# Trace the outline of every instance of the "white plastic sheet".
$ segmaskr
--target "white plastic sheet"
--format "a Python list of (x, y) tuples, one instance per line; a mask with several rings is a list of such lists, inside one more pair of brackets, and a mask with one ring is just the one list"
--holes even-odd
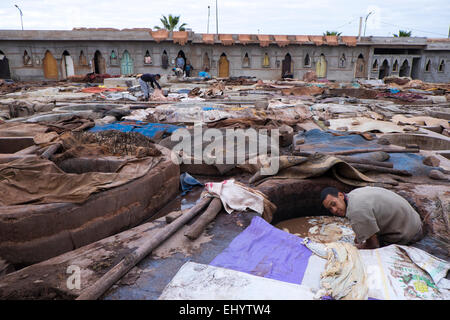
[(246, 273), (233, 270), (191, 262), (186, 262), (180, 269), (163, 291), (158, 300), (312, 300), (315, 294), (307, 286), (289, 283), (272, 279), (251, 275)]
[[(450, 267), (450, 263), (433, 256), (422, 250), (414, 247), (395, 245), (390, 245), (382, 248), (367, 250), (358, 250), (363, 264), (368, 293), (368, 298), (384, 300), (450, 300), (450, 281), (445, 278)], [(326, 269), (325, 259), (323, 259), (323, 266), (311, 258), (316, 257), (316, 261), (319, 257), (326, 258), (329, 252), (324, 244), (309, 242), (306, 246), (315, 253), (310, 259), (302, 284), (308, 285), (315, 290), (321, 289), (318, 294), (327, 292), (323, 287), (324, 281), (330, 283), (329, 275), (323, 273)], [(320, 289), (317, 284), (318, 274), (321, 280)], [(314, 263), (315, 267), (310, 267), (310, 263)], [(333, 289), (340, 289), (336, 285)], [(336, 274), (337, 279), (341, 274)], [(358, 273), (363, 272), (361, 268)], [(342, 296), (336, 292), (337, 296)], [(346, 287), (341, 287), (346, 290)]]
[(450, 267), (450, 263), (437, 258), (417, 248), (405, 246), (393, 245), (373, 250), (360, 250), (362, 260), (364, 261), (368, 278), (369, 296), (377, 299), (390, 300), (429, 300), (450, 299), (450, 293), (448, 289), (448, 281), (444, 278)]

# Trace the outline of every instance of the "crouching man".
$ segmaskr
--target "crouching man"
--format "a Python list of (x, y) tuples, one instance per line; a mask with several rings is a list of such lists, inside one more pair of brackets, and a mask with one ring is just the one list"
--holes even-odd
[[(161, 86), (159, 85), (158, 81), (161, 77), (160, 74), (153, 74), (145, 73), (147, 74), (142, 74), (138, 79), (141, 89), (144, 95), (144, 101), (148, 101), (150, 96), (155, 88), (156, 84), (157, 88), (161, 90)], [(150, 89), (150, 87), (148, 83), (150, 83), (152, 89)]]
[(322, 205), (334, 215), (348, 218), (355, 233), (355, 242), (358, 249), (371, 249), (391, 244), (409, 245), (422, 239), (424, 235), (420, 216), (411, 206), (406, 199), (387, 189), (376, 187), (364, 187), (356, 189), (346, 194), (333, 187), (327, 187), (321, 191), (321, 199)]

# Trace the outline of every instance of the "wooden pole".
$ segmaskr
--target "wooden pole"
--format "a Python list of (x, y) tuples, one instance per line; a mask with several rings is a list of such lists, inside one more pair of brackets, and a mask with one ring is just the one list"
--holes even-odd
[(209, 223), (213, 221), (222, 208), (222, 201), (218, 198), (214, 198), (211, 202), (208, 207), (205, 211), (189, 228), (184, 235), (191, 240), (194, 240), (198, 238)]
[(96, 300), (133, 267), (157, 247), (202, 210), (211, 202), (212, 198), (208, 197), (205, 197), (187, 212), (177, 219), (157, 232), (153, 238), (142, 246), (137, 248), (134, 252), (122, 259), (119, 263), (106, 273), (92, 285), (83, 290), (76, 300)]

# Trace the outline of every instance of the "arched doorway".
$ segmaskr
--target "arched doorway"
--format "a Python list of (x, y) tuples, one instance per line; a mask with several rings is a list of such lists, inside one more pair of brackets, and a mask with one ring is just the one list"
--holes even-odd
[(210, 60), (207, 52), (205, 52), (203, 56), (203, 60), (202, 69), (204, 70), (208, 69), (209, 71), (210, 67)]
[(304, 65), (305, 67), (309, 67), (311, 64), (311, 60), (309, 54), (307, 53), (304, 59)]
[(129, 75), (134, 73), (134, 64), (132, 59), (128, 51), (126, 49), (123, 53), (121, 61), (121, 74), (124, 75)]
[(56, 59), (53, 56), (50, 51), (46, 51), (43, 61), (44, 75), (45, 78), (50, 79), (58, 79), (58, 68)]
[(270, 66), (270, 58), (267, 52), (264, 53), (263, 63), (263, 67), (269, 68)]
[(93, 71), (97, 74), (102, 74), (106, 73), (106, 67), (105, 60), (102, 55), (100, 51), (97, 50), (94, 55), (94, 69)]
[(221, 77), (229, 77), (229, 62), (227, 58), (225, 53), (222, 53), (219, 60), (219, 71), (218, 76)]
[(61, 65), (62, 75), (63, 78), (66, 78), (74, 75), (74, 65), (73, 60), (68, 51), (64, 51), (62, 57)]
[(398, 72), (398, 60), (395, 60), (392, 68), (392, 72)]
[(281, 77), (284, 78), (290, 77), (291, 78), (293, 77), (292, 70), (292, 61), (291, 56), (288, 52), (285, 56), (284, 60), (282, 62), (282, 73)]
[(389, 75), (389, 64), (387, 60), (385, 59), (382, 64), (379, 70), (379, 79), (383, 79), (385, 77)]
[(365, 65), (364, 56), (361, 54), (360, 54), (357, 59), (356, 63), (355, 78), (364, 78), (365, 76)]
[(244, 58), (243, 57), (242, 67), (247, 68), (251, 67), (250, 66), (250, 61), (248, 53), (246, 51)]
[(412, 79), (418, 79), (420, 78), (420, 74), (421, 58), (413, 58), (412, 62), (411, 71), (411, 75), (410, 75)]
[(6, 56), (1, 50), (0, 52), (0, 79), (10, 79), (11, 77), (9, 65), (9, 61)]
[(410, 68), (408, 60), (404, 60), (400, 68), (399, 75), (401, 77), (408, 77), (410, 73)]
[(321, 54), (317, 63), (316, 64), (316, 74), (318, 78), (325, 78), (327, 73), (327, 63), (324, 54)]
[(347, 59), (346, 58), (345, 54), (343, 52), (339, 60), (339, 67), (341, 68), (345, 68)]
[(177, 55), (176, 62), (176, 67), (179, 68), (183, 69), (183, 71), (185, 70), (186, 62), (186, 58), (185, 53), (181, 50), (180, 50)]
[(445, 70), (445, 61), (442, 59), (439, 64), (438, 68), (438, 72), (444, 72)]
[(166, 50), (164, 50), (161, 56), (161, 66), (163, 69), (167, 69), (169, 64), (169, 60)]

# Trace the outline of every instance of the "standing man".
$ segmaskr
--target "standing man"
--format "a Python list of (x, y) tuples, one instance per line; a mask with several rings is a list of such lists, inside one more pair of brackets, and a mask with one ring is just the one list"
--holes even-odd
[(179, 68), (183, 70), (184, 72), (185, 64), (185, 59), (182, 57), (181, 53), (179, 53), (176, 59), (176, 68)]
[(356, 247), (360, 249), (372, 249), (391, 244), (407, 245), (421, 240), (424, 236), (422, 226), (422, 222), (419, 215), (411, 206), (406, 199), (387, 189), (376, 187), (366, 187), (358, 188), (346, 194), (333, 187), (327, 187), (321, 191), (321, 201), (323, 205), (331, 214), (342, 217), (347, 217), (350, 221), (352, 228), (356, 235), (355, 239)]
[(160, 79), (160, 74), (153, 74), (145, 73), (147, 74), (142, 74), (138, 79), (139, 83), (144, 94), (144, 101), (148, 101), (150, 93), (150, 88), (148, 82), (151, 85), (152, 89), (151, 91), (153, 92), (154, 86), (156, 83), (157, 88), (161, 90), (161, 88), (158, 82), (156, 81)]

